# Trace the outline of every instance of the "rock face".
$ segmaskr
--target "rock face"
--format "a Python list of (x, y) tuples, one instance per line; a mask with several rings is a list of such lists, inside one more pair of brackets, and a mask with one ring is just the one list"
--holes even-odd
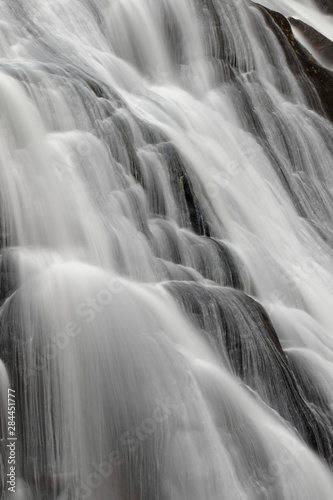
[(315, 2), (320, 9), (326, 14), (330, 14), (333, 15), (333, 0), (315, 0)]
[[(279, 40), (284, 50), (290, 68), (302, 83), (303, 89), (308, 98), (310, 105), (318, 112), (323, 114), (333, 122), (333, 95), (332, 91), (333, 83), (333, 73), (319, 64), (300, 42), (296, 40), (290, 23), (286, 17), (279, 13), (257, 4), (257, 8), (262, 12), (267, 23), (275, 33)], [(313, 96), (313, 86), (315, 89), (320, 99), (322, 109), (318, 109), (317, 105)]]
[(313, 450), (330, 463), (332, 455), (332, 432), (327, 430), (333, 422), (330, 408), (323, 396), (315, 408), (311, 399), (307, 399), (300, 387), (307, 384), (303, 374), (298, 371), (294, 374), (279, 341), (278, 336), (266, 312), (260, 304), (244, 293), (227, 287), (221, 287), (182, 282), (173, 282), (165, 285), (181, 306), (183, 311), (202, 333), (214, 351), (231, 369), (247, 387), (255, 390), (259, 397), (294, 427)]
[(310, 43), (317, 52), (329, 63), (333, 63), (333, 42), (312, 27), (300, 20), (290, 17), (289, 21), (293, 27), (297, 28)]

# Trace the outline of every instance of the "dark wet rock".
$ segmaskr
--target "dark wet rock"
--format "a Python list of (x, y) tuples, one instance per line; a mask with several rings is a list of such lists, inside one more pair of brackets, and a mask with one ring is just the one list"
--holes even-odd
[(107, 93), (105, 89), (104, 90), (101, 84), (100, 84), (96, 81), (87, 79), (87, 83), (90, 88), (98, 98), (106, 98), (107, 100), (108, 96)]
[[(141, 168), (140, 161), (135, 148), (134, 143), (135, 143), (132, 130), (126, 117), (122, 114), (113, 115), (113, 121), (116, 128), (120, 136), (125, 147), (129, 162), (130, 166), (131, 173), (135, 180), (144, 187), (144, 180), (142, 174)], [(117, 161), (121, 162), (121, 158), (116, 158)]]
[(9, 228), (7, 223), (6, 222), (6, 211), (1, 206), (0, 211), (0, 251), (6, 247), (10, 244), (11, 239), (13, 239), (13, 236), (9, 234)]
[(206, 0), (205, 5), (206, 12), (205, 19), (209, 26), (211, 32), (215, 33), (215, 35), (218, 40), (219, 44), (210, 44), (209, 48), (212, 56), (217, 59), (222, 59), (224, 55), (224, 51), (226, 39), (226, 35), (224, 34), (219, 13), (215, 4), (213, 0)]
[(289, 21), (293, 27), (297, 28), (309, 42), (318, 53), (322, 56), (325, 61), (333, 63), (333, 42), (312, 27), (300, 20), (290, 17)]
[(285, 359), (285, 354), (283, 350), (273, 325), (266, 311), (262, 305), (254, 300), (250, 299), (252, 300), (252, 304), (256, 310), (258, 317), (262, 323), (262, 325), (268, 336), (280, 355)]
[(19, 281), (19, 277), (17, 271), (12, 268), (11, 261), (11, 255), (6, 252), (4, 252), (1, 258), (0, 269), (0, 305), (18, 288)]
[[(168, 168), (172, 191), (178, 207), (181, 213), (185, 214), (189, 220), (191, 228), (196, 234), (210, 236), (209, 224), (205, 217), (204, 212), (200, 205), (198, 198), (195, 193), (196, 192), (188, 174), (187, 174), (185, 162), (175, 147), (171, 142), (167, 142), (159, 144), (158, 149), (162, 154)], [(184, 221), (184, 225), (186, 228), (186, 221)]]
[(164, 30), (166, 34), (166, 38), (170, 56), (174, 64), (174, 65), (178, 65), (185, 64), (186, 60), (184, 48), (184, 42), (181, 27), (175, 13), (172, 9), (168, 9), (165, 5), (163, 9)]
[(264, 308), (256, 301), (244, 293), (228, 288), (203, 286), (199, 283), (169, 283), (167, 287), (181, 305), (185, 313), (210, 343), (214, 352), (218, 353), (224, 365), (230, 365), (231, 369), (245, 384), (259, 395), (260, 399), (274, 409), (299, 432), (305, 441), (322, 457), (329, 461), (332, 453), (333, 445), (332, 422), (328, 425), (323, 417), (327, 418), (325, 410), (317, 409), (313, 404), (319, 399), (309, 393), (305, 395), (294, 374), (280, 343), (276, 332)]
[(186, 202), (188, 209), (193, 230), (200, 235), (210, 235), (209, 226), (205, 220), (201, 209), (199, 204), (195, 198), (194, 191), (193, 191), (189, 177), (185, 174), (180, 178), (181, 187), (184, 193)]
[[(262, 12), (267, 24), (275, 33), (285, 53), (288, 65), (300, 82), (308, 101), (310, 107), (333, 121), (333, 73), (319, 64), (300, 42), (296, 40), (290, 23), (286, 17), (279, 13), (262, 6), (254, 3), (255, 6)], [(315, 88), (320, 100), (319, 106), (314, 90)]]
[(333, 0), (314, 0), (314, 1), (316, 4), (321, 10), (323, 12), (326, 14), (330, 14), (333, 15)]
[[(226, 286), (241, 290), (246, 290), (246, 280), (243, 275), (242, 270), (242, 265), (240, 261), (233, 251), (232, 252), (225, 242), (217, 240), (210, 238), (210, 242), (214, 243), (217, 247), (220, 261), (220, 266), (224, 269), (226, 278)], [(215, 278), (212, 276), (212, 280)]]
[[(155, 219), (152, 228), (152, 246), (154, 253), (161, 263), (161, 259), (166, 264), (174, 280), (179, 281), (202, 281), (204, 279), (222, 286), (227, 286), (246, 291), (250, 288), (249, 277), (244, 266), (233, 248), (224, 241), (205, 236), (200, 237), (187, 230), (180, 229), (172, 223), (167, 220), (161, 219)], [(185, 248), (191, 250), (184, 252)]]

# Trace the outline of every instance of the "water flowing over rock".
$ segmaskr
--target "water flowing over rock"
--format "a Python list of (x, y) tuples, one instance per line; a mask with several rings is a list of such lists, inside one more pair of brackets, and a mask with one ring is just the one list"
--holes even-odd
[(290, 23), (295, 27), (300, 30), (302, 34), (306, 37), (316, 51), (317, 53), (321, 55), (323, 59), (331, 63), (333, 62), (333, 42), (313, 28), (300, 20), (299, 19), (289, 18)]
[[(0, 482), (1, 499), (24, 500), (331, 500), (333, 489), (333, 201), (333, 74), (330, 70), (331, 45), (326, 28), (330, 2), (289, 2), (262, 1), (262, 5), (246, 0), (5, 0), (0, 3)], [(15, 473), (11, 463), (9, 393), (15, 395)], [(327, 61), (317, 61), (298, 37), (301, 33)], [(309, 12), (316, 12), (316, 25), (309, 25)], [(15, 488), (10, 490), (8, 477), (15, 475)], [(323, 33), (318, 28), (318, 20), (323, 19)]]

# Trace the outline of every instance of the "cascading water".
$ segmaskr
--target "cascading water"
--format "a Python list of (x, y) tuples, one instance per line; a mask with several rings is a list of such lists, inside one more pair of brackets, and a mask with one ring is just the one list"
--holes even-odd
[[(0, 204), (1, 234), (0, 399), (0, 490), (4, 498), (45, 500), (331, 500), (333, 493), (333, 318), (333, 128), (320, 97), (293, 50), (280, 42), (283, 30), (270, 24), (267, 10), (247, 0), (5, 0), (0, 3)], [(16, 394), (15, 488), (10, 489), (7, 400), (8, 387)], [(321, 17), (311, 0), (299, 8)]]

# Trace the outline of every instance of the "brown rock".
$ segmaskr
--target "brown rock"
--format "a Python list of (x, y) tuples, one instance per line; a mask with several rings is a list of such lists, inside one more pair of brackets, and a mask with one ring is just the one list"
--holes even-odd
[(312, 27), (300, 20), (292, 18), (289, 18), (291, 25), (299, 30), (317, 52), (328, 62), (333, 63), (333, 41), (327, 38), (319, 32)]

